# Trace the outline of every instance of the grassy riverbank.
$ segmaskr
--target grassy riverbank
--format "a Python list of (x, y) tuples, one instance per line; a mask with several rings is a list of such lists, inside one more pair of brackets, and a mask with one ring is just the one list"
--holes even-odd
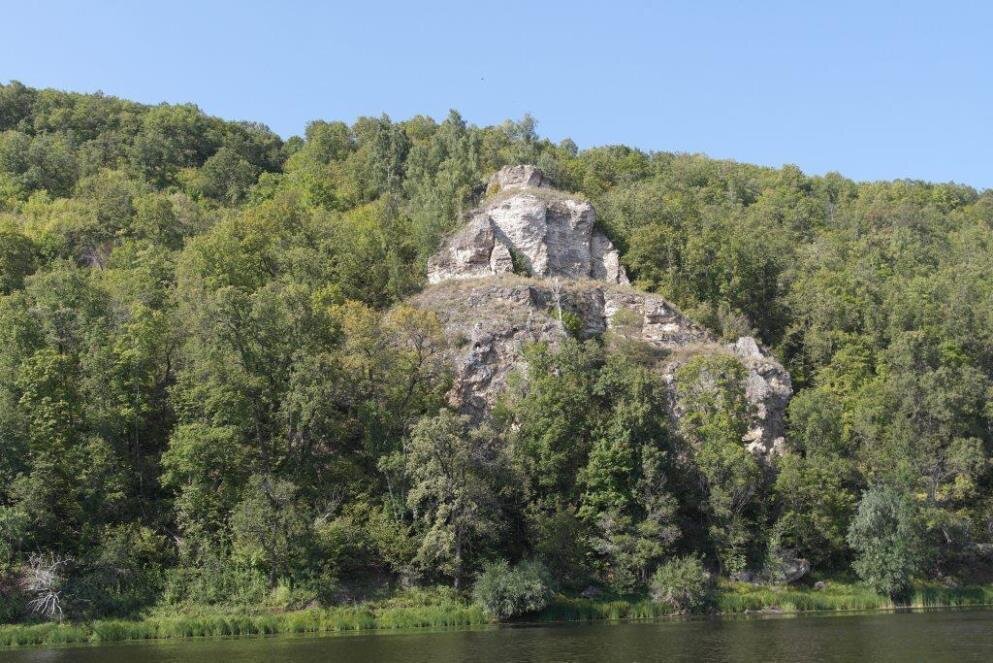
[[(777, 613), (790, 614), (811, 612), (888, 610), (900, 607), (925, 608), (975, 607), (993, 605), (993, 586), (977, 586), (958, 588), (949, 588), (936, 585), (918, 585), (908, 603), (897, 605), (892, 600), (860, 585), (829, 582), (824, 589), (758, 586), (741, 583), (723, 583), (716, 594), (712, 606), (713, 612), (724, 615), (736, 615), (754, 613)], [(599, 600), (559, 597), (552, 605), (537, 616), (538, 621), (641, 620), (664, 617), (673, 614), (667, 607), (648, 600)]]
[[(0, 626), (0, 647), (8, 647), (201, 637), (343, 632), (458, 627), (489, 624), (490, 620), (480, 607), (448, 596), (434, 599), (421, 597), (418, 603), (401, 599), (348, 607), (316, 608), (285, 612), (238, 612), (204, 609), (178, 613), (155, 612), (139, 620), (102, 620), (80, 624), (24, 624)], [(858, 611), (907, 607), (973, 607), (993, 605), (993, 586), (950, 588), (928, 585), (918, 586), (908, 604), (896, 607), (891, 600), (857, 585), (829, 582), (824, 589), (762, 587), (742, 584), (723, 584), (717, 593), (713, 608), (719, 614), (745, 614), (757, 612), (799, 613), (821, 611)], [(548, 608), (531, 617), (530, 621), (546, 622), (655, 619), (670, 616), (672, 611), (647, 599), (587, 599), (558, 596)]]
[(480, 607), (465, 603), (400, 607), (359, 606), (324, 609), (316, 608), (280, 613), (271, 612), (255, 614), (204, 610), (186, 614), (170, 615), (155, 614), (139, 620), (102, 620), (81, 624), (45, 624), (0, 626), (0, 647), (157, 639), (230, 636), (342, 632), (355, 631), (456, 627), (488, 624), (489, 620)]

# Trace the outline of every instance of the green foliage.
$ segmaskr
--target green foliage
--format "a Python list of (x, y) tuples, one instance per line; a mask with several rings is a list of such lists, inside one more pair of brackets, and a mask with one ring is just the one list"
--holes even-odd
[(452, 578), (457, 589), (483, 544), (496, 537), (501, 528), (500, 515), (497, 499), (497, 487), (503, 467), (502, 455), (491, 432), (485, 429), (470, 430), (468, 418), (443, 409), (435, 417), (422, 419), (414, 429), (408, 446), (405, 450), (405, 469), (411, 485), (407, 498), (407, 506), (418, 515), (418, 527), (421, 538), (418, 560), (427, 572), (438, 571)]
[(280, 612), (249, 610), (200, 609), (171, 614), (154, 614), (139, 620), (97, 620), (84, 625), (50, 624), (0, 625), (0, 647), (14, 647), (34, 645), (56, 645), (140, 640), (312, 633), (328, 633), (485, 625), (490, 619), (480, 607), (442, 593), (422, 593), (411, 596), (401, 595), (398, 600), (324, 609), (318, 608)]
[(717, 354), (696, 356), (681, 367), (676, 372), (677, 403), (684, 413), (679, 426), (693, 448), (693, 462), (704, 492), (705, 511), (709, 521), (708, 532), (715, 547), (722, 570), (728, 574), (744, 570), (754, 552), (757, 534), (756, 522), (764, 479), (762, 469), (754, 455), (743, 446), (742, 439), (747, 427), (747, 403), (744, 390), (745, 369), (734, 356)]
[(167, 571), (174, 562), (174, 553), (166, 537), (147, 527), (130, 524), (108, 527), (104, 533), (99, 555), (93, 562), (94, 569), (106, 584), (99, 592), (104, 601), (108, 598), (116, 604), (111, 612), (123, 615), (131, 614), (138, 608), (150, 605), (159, 598)]
[(244, 200), (258, 176), (257, 168), (231, 148), (222, 147), (215, 154), (205, 161), (198, 173), (193, 185), (194, 190), (201, 195), (228, 204), (236, 204)]
[(893, 597), (904, 597), (909, 590), (911, 579), (921, 569), (921, 546), (918, 515), (911, 497), (893, 488), (884, 486), (870, 489), (864, 493), (848, 533), (848, 541), (857, 554), (853, 567), (862, 579), (879, 593)]
[(527, 350), (530, 378), (526, 384), (527, 394), (512, 405), (515, 419), (520, 424), (513, 441), (514, 456), (528, 482), (526, 488), (536, 498), (558, 494), (574, 494), (576, 479), (591, 446), (591, 427), (587, 424), (595, 375), (604, 360), (599, 349), (593, 342), (583, 343), (566, 343), (560, 353), (553, 353), (544, 345), (535, 345)]
[(291, 482), (256, 475), (249, 479), (242, 501), (233, 509), (231, 520), (235, 559), (245, 559), (249, 564), (260, 567), (266, 571), (270, 587), (274, 585), (278, 577), (287, 576), (301, 563), (305, 551), (308, 523), (306, 506), (299, 501), (296, 488)]
[(269, 595), (270, 589), (264, 572), (241, 563), (235, 563), (221, 551), (213, 551), (213, 554), (201, 554), (194, 564), (181, 564), (169, 570), (162, 596), (162, 603), (174, 606), (242, 606), (261, 605)]
[(28, 238), (13, 230), (5, 230), (0, 225), (0, 295), (9, 294), (13, 291), (23, 287), (25, 277), (33, 271), (35, 258), (34, 247)]
[(508, 247), (511, 258), (513, 273), (522, 276), (531, 276), (531, 271), (526, 258), (519, 251), (512, 247)]
[[(246, 462), (245, 452), (238, 442), (235, 431), (231, 427), (222, 428), (208, 427), (201, 424), (189, 424), (176, 428), (169, 442), (169, 447), (162, 456), (163, 484), (177, 489), (176, 516), (178, 521), (195, 540), (223, 529), (228, 515), (235, 506), (245, 480)], [(197, 542), (206, 544), (207, 540)]]
[(579, 339), (582, 331), (583, 323), (581, 318), (577, 315), (569, 311), (561, 311), (561, 322), (567, 333), (573, 338)]
[[(540, 547), (547, 565), (561, 572), (560, 580), (567, 584), (580, 584), (585, 578), (584, 566), (616, 591), (630, 591), (645, 583), (654, 565), (681, 535), (676, 517), (677, 503), (667, 487), (672, 466), (673, 439), (665, 412), (665, 388), (655, 373), (621, 355), (608, 354), (594, 342), (581, 343), (569, 341), (556, 354), (541, 345), (529, 350), (530, 369), (526, 392), (513, 397), (506, 412), (518, 471), (525, 475), (525, 492), (536, 506), (529, 514), (533, 527), (575, 549), (586, 553), (587, 564), (579, 564), (573, 552)], [(561, 528), (574, 518), (581, 527), (579, 540), (570, 541)]]
[(488, 564), (479, 576), (473, 589), (473, 599), (493, 618), (502, 621), (539, 611), (548, 605), (552, 595), (546, 571), (540, 563), (529, 560), (523, 561), (512, 567), (504, 560)]
[(574, 506), (564, 505), (554, 509), (545, 509), (532, 505), (525, 515), (527, 528), (528, 540), (533, 541), (535, 555), (547, 569), (560, 588), (576, 592), (582, 591), (590, 582), (592, 569), (589, 564), (589, 557), (592, 553), (590, 547), (589, 528), (587, 523), (579, 519)]
[[(835, 174), (809, 178), (792, 166), (777, 169), (618, 146), (585, 149), (540, 138), (533, 118), (477, 128), (452, 111), (443, 121), (363, 117), (351, 123), (317, 121), (285, 142), (261, 124), (221, 121), (188, 104), (148, 106), (111, 97), (32, 89), (15, 82), (0, 86), (0, 600), (3, 621), (24, 617), (19, 579), (32, 555), (64, 560), (69, 616), (133, 615), (155, 604), (293, 607), (314, 598), (325, 604), (382, 596), (400, 584), (468, 580), (486, 561), (535, 557), (566, 592), (595, 585), (615, 593), (644, 592), (657, 568), (676, 554), (702, 556), (724, 575), (771, 566), (780, 555), (801, 555), (819, 572), (843, 571), (850, 563), (877, 588), (898, 593), (912, 576), (982, 577), (974, 552), (992, 543), (993, 363), (993, 195), (966, 187), (910, 181), (855, 183)], [(425, 260), (482, 198), (489, 174), (511, 163), (536, 163), (557, 186), (589, 198), (637, 286), (660, 294), (727, 341), (752, 334), (789, 368), (796, 393), (789, 406), (784, 455), (765, 463), (749, 452), (748, 370), (730, 353), (663, 352), (639, 342), (642, 317), (617, 313), (604, 337), (582, 341), (582, 321), (564, 309), (560, 319), (571, 337), (556, 347), (526, 347), (527, 367), (489, 415), (470, 423), (443, 409), (451, 383), (449, 351), (441, 319), (402, 302), (424, 286)], [(306, 630), (484, 622), (484, 611), (449, 596), (394, 611), (360, 608), (236, 620), (214, 616), (141, 626), (106, 621), (91, 629), (40, 627), (27, 640)], [(777, 604), (803, 609), (887, 605), (890, 600), (865, 590), (818, 593), (734, 587), (721, 593), (721, 610), (735, 611)], [(562, 600), (544, 612), (583, 616), (656, 616), (676, 609), (660, 603)], [(870, 490), (856, 509), (857, 494), (875, 485), (902, 486), (902, 498)]]
[(799, 556), (810, 561), (813, 567), (821, 569), (839, 568), (847, 560), (846, 523), (850, 522), (855, 509), (856, 496), (851, 487), (851, 479), (855, 472), (850, 462), (840, 458), (813, 458), (790, 454), (779, 460), (777, 476), (773, 487), (781, 512), (774, 526), (773, 537), (779, 546), (796, 551)]
[(679, 404), (686, 413), (681, 419), (680, 424), (683, 433), (690, 442), (702, 448), (710, 446), (724, 446), (732, 442), (738, 445), (747, 427), (747, 403), (744, 390), (745, 370), (741, 362), (731, 355), (714, 354), (710, 355), (698, 355), (679, 367), (676, 377)]
[(705, 607), (710, 598), (712, 580), (698, 557), (691, 556), (669, 560), (657, 569), (651, 579), (650, 590), (653, 601), (667, 605), (677, 612), (695, 612)]

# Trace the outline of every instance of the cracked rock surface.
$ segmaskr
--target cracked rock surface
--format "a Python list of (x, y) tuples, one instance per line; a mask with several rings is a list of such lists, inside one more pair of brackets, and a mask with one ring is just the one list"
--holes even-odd
[(595, 211), (589, 202), (565, 195), (551, 188), (540, 172), (532, 166), (513, 166), (502, 169), (491, 180), (489, 189), (496, 192), (471, 217), (468, 224), (445, 242), (442, 249), (428, 261), (428, 281), (433, 284), (448, 280), (475, 278), (508, 273), (524, 274), (536, 277), (588, 278), (615, 283), (629, 283), (611, 240), (597, 228)]
[(631, 289), (617, 253), (607, 237), (595, 228), (595, 214), (589, 203), (556, 192), (533, 166), (504, 167), (491, 181), (490, 189), (500, 189), (429, 262), (429, 281), (433, 284), (409, 301), (413, 305), (436, 312), (450, 342), (449, 359), (454, 368), (454, 382), (449, 397), (454, 408), (478, 418), (489, 410), (513, 374), (527, 371), (523, 348), (531, 342), (545, 342), (554, 347), (569, 336), (557, 313), (560, 309), (579, 322), (579, 338), (593, 338), (612, 332), (643, 343), (658, 352), (663, 379), (670, 387), (669, 414), (676, 421), (680, 414), (675, 406), (674, 372), (691, 357), (705, 352), (735, 355), (747, 371), (745, 391), (751, 410), (751, 423), (743, 442), (753, 452), (766, 457), (784, 451), (785, 410), (792, 393), (789, 373), (750, 336), (729, 344), (721, 343), (711, 334), (685, 317), (665, 298)]

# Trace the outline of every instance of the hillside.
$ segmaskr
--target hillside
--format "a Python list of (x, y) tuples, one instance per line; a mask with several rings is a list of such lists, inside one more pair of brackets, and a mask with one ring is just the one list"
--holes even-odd
[(853, 574), (883, 593), (901, 596), (914, 580), (956, 584), (988, 581), (993, 541), (993, 191), (915, 181), (873, 183), (621, 146), (585, 149), (540, 138), (531, 119), (478, 128), (459, 117), (311, 122), (304, 136), (283, 140), (261, 124), (211, 118), (192, 105), (145, 106), (111, 97), (32, 89), (11, 82), (0, 93), (0, 621), (136, 615), (154, 606), (299, 606), (385, 598), (398, 588), (453, 585), (462, 593), (501, 561), (531, 570), (557, 591), (644, 595), (658, 571), (695, 558), (714, 576), (774, 583)]

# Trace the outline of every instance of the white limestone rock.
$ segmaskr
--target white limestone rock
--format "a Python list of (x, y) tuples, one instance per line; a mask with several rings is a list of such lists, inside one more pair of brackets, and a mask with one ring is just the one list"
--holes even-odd
[(785, 442), (784, 438), (786, 409), (793, 392), (790, 375), (781, 364), (760, 348), (754, 337), (742, 337), (726, 347), (736, 355), (748, 372), (745, 388), (745, 394), (753, 410), (753, 427), (744, 437), (749, 449), (780, 454), (785, 450)]
[(660, 354), (662, 376), (670, 390), (669, 415), (677, 421), (681, 414), (675, 406), (675, 370), (698, 353), (725, 353), (737, 356), (747, 371), (745, 389), (751, 412), (749, 431), (742, 440), (746, 447), (763, 458), (778, 455), (784, 452), (785, 408), (792, 391), (788, 372), (747, 336), (730, 346), (719, 343), (709, 332), (688, 319), (662, 297), (640, 292), (627, 286), (602, 284), (587, 280), (542, 280), (506, 275), (475, 280), (450, 281), (430, 287), (409, 301), (415, 306), (436, 312), (450, 341), (450, 362), (455, 370), (449, 399), (454, 408), (475, 417), (482, 417), (496, 401), (514, 373), (527, 371), (523, 349), (527, 344), (540, 341), (555, 347), (569, 335), (557, 318), (558, 307), (580, 321), (580, 337), (591, 338), (610, 332), (641, 343)]
[(675, 370), (699, 352), (734, 354), (746, 369), (745, 394), (751, 408), (751, 422), (742, 444), (762, 458), (784, 453), (785, 410), (793, 391), (788, 372), (751, 337), (741, 337), (734, 343), (724, 345), (703, 328), (690, 321), (664, 298), (631, 289), (617, 250), (596, 225), (596, 213), (588, 201), (555, 190), (537, 167), (524, 165), (504, 167), (489, 180), (490, 197), (428, 262), (428, 280), (432, 285), (411, 300), (411, 304), (436, 312), (450, 341), (449, 357), (456, 371), (449, 399), (454, 408), (478, 418), (489, 410), (513, 373), (527, 370), (523, 349), (528, 342), (543, 341), (555, 346), (568, 336), (557, 310), (580, 322), (579, 336), (588, 338), (610, 333), (638, 342), (660, 357), (659, 369), (670, 390), (669, 414), (675, 422), (680, 417), (675, 396)]
[(428, 261), (428, 283), (496, 275), (516, 271), (536, 278), (557, 277), (572, 279), (587, 279), (626, 284), (628, 280), (617, 251), (607, 237), (597, 228), (595, 211), (590, 203), (551, 189), (541, 172), (532, 166), (513, 166), (502, 169), (491, 179), (491, 187), (500, 191), (474, 213), (467, 224), (446, 241), (441, 250)]
[(488, 189), (491, 193), (512, 188), (551, 188), (551, 184), (537, 167), (532, 165), (516, 165), (512, 166), (506, 166), (502, 168), (489, 179)]

